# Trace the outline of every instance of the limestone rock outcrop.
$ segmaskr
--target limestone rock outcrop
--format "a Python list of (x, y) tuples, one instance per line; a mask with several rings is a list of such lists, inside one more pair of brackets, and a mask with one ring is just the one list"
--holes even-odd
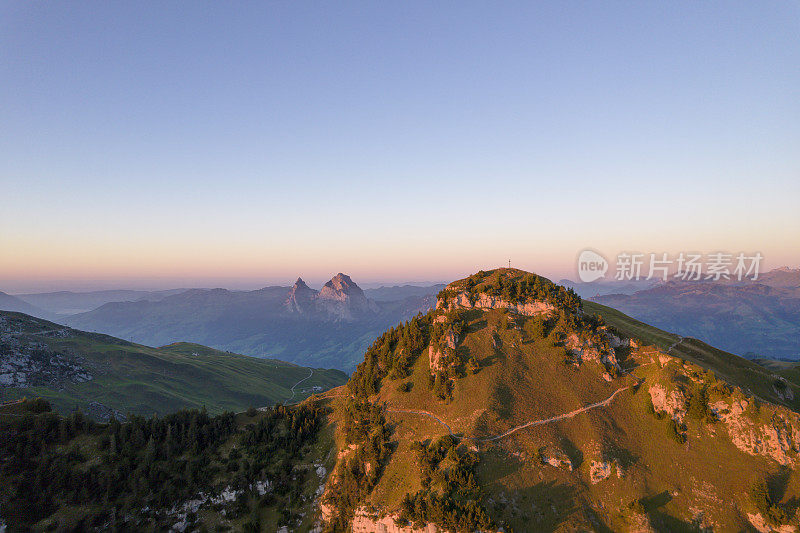
[(437, 302), (437, 309), (445, 310), (462, 309), (506, 309), (510, 312), (526, 316), (531, 316), (543, 314), (548, 314), (554, 311), (555, 307), (547, 302), (539, 301), (514, 302), (506, 301), (501, 298), (482, 293), (478, 294), (475, 298), (471, 298), (469, 293), (465, 292), (460, 292), (454, 296), (445, 300), (439, 299)]

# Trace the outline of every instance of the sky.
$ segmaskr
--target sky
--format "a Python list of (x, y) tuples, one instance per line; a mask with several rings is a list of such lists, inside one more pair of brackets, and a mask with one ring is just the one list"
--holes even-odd
[(574, 277), (577, 253), (589, 247), (611, 257), (621, 252), (761, 252), (767, 268), (800, 265), (800, 3), (792, 2), (204, 2), (1, 2), (0, 9), (0, 291), (15, 292), (69, 288), (216, 286), (241, 288), (293, 281), (298, 275), (319, 284), (341, 270), (360, 283), (449, 280), (507, 263), (555, 278)]

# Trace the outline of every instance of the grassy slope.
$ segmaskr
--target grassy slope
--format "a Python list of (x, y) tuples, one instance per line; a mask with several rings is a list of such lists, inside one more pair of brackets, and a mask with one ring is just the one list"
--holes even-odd
[[(752, 393), (769, 402), (787, 406), (796, 411), (800, 411), (800, 365), (794, 363), (778, 364), (760, 364), (713, 347), (697, 339), (686, 338), (671, 349), (670, 354), (692, 362), (712, 371), (719, 377)], [(590, 314), (599, 314), (611, 325), (628, 337), (637, 338), (665, 350), (681, 339), (678, 335), (666, 332), (637, 320), (615, 309), (594, 302), (583, 300), (584, 311)], [(778, 396), (774, 388), (775, 379), (779, 376), (784, 377), (794, 392), (794, 400), (783, 399)]]
[[(500, 313), (493, 311), (488, 313), (475, 313), (468, 334), (457, 350), (477, 358), (482, 367), (479, 372), (456, 381), (453, 401), (446, 403), (434, 398), (429, 384), (428, 357), (425, 351), (416, 364), (411, 379), (386, 381), (378, 398), (395, 408), (430, 411), (448, 423), (455, 432), (474, 437), (494, 435), (534, 419), (545, 418), (580, 408), (583, 404), (604, 400), (618, 387), (603, 380), (600, 368), (590, 368), (582, 379), (576, 379), (577, 369), (563, 363), (563, 350), (542, 340), (527, 341), (517, 329), (498, 332), (497, 348), (492, 339), (493, 329), (499, 321)], [(390, 507), (398, 505), (405, 493), (417, 490), (418, 481), (412, 475), (406, 487), (401, 481), (407, 473), (417, 469), (409, 448), (412, 441), (447, 434), (446, 430), (439, 424), (426, 417), (389, 413), (390, 420), (397, 425), (399, 448), (383, 477), (391, 483), (382, 483), (373, 495), (375, 502)], [(402, 381), (413, 381), (412, 390), (406, 394), (396, 389)]]
[[(310, 369), (275, 360), (254, 358), (220, 351), (194, 344), (179, 343), (159, 348), (153, 348), (127, 342), (108, 336), (70, 330), (71, 336), (64, 338), (52, 338), (39, 333), (44, 330), (64, 328), (42, 320), (37, 320), (25, 329), (24, 340), (46, 343), (50, 349), (64, 353), (73, 353), (85, 359), (87, 368), (95, 379), (84, 383), (66, 383), (59, 390), (43, 387), (1, 389), (4, 401), (24, 396), (40, 396), (51, 401), (58, 410), (65, 412), (79, 406), (85, 410), (92, 400), (119, 411), (148, 415), (168, 413), (181, 408), (205, 406), (211, 414), (229, 410), (240, 411), (250, 406), (265, 406), (292, 398), (291, 386), (310, 374)], [(315, 369), (312, 377), (301, 384), (300, 389), (320, 386), (326, 389), (339, 385), (348, 377), (338, 370)], [(308, 395), (298, 390), (292, 401), (297, 401)]]
[[(677, 358), (663, 368), (654, 354), (679, 340), (677, 336), (647, 326), (611, 309), (586, 309), (607, 315), (605, 320), (625, 333), (654, 344), (633, 352), (626, 363), (640, 366), (636, 373), (647, 381), (637, 392), (623, 391), (607, 406), (562, 421), (526, 429), (496, 443), (462, 442), (462, 446), (475, 447), (482, 453), (479, 475), (492, 517), (521, 531), (539, 531), (583, 529), (624, 531), (637, 529), (643, 519), (659, 530), (692, 531), (702, 509), (704, 524), (744, 530), (749, 527), (741, 512), (755, 512), (748, 491), (759, 479), (779, 480), (783, 492), (780, 499), (789, 506), (800, 490), (800, 477), (764, 457), (745, 454), (733, 445), (724, 425), (688, 420), (688, 443), (681, 444), (669, 438), (668, 422), (648, 412), (650, 383), (674, 384), (686, 381), (685, 373), (703, 373), (699, 366), (684, 366)], [(499, 343), (491, 342), (498, 312), (475, 313), (465, 338), (458, 349), (478, 358), (483, 369), (457, 381), (452, 402), (436, 401), (429, 386), (427, 352), (417, 361), (411, 377), (401, 380), (386, 379), (377, 399), (391, 407), (430, 411), (446, 421), (455, 432), (471, 436), (493, 435), (525, 422), (547, 418), (605, 398), (616, 389), (631, 384), (634, 378), (623, 376), (609, 383), (602, 379), (602, 367), (589, 361), (577, 368), (563, 363), (563, 353), (542, 339), (527, 342), (517, 328), (497, 332)], [(417, 415), (388, 413), (396, 449), (368, 503), (389, 511), (396, 510), (404, 495), (420, 489), (419, 467), (410, 448), (412, 442), (446, 435), (447, 429), (429, 418)], [(694, 341), (685, 341), (673, 353), (681, 358), (714, 368), (720, 378), (741, 382), (768, 397), (764, 368)], [(616, 461), (623, 472), (593, 485), (589, 473), (593, 461)], [(542, 450), (566, 453), (576, 468), (572, 471), (542, 464), (538, 454)], [(767, 424), (773, 407), (747, 414)], [(399, 392), (398, 387), (403, 380), (414, 383), (411, 392)], [(630, 507), (638, 499), (643, 500), (640, 509)]]

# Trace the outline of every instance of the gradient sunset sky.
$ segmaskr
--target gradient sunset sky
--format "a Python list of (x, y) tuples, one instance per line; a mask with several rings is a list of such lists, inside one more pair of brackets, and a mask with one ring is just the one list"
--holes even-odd
[(64, 288), (203, 286), (253, 287), (290, 282), (299, 275), (316, 284), (343, 270), (360, 283), (452, 279), (506, 262), (556, 278), (574, 277), (577, 252), (589, 246), (611, 256), (626, 249), (647, 252), (762, 252), (766, 268), (800, 264), (800, 2), (207, 2), (4, 2), (0, 7), (0, 291), (15, 292)]

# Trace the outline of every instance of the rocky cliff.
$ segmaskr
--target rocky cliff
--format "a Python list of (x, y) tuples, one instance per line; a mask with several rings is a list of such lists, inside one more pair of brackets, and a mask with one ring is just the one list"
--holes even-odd
[(531, 316), (543, 314), (548, 314), (554, 311), (555, 307), (547, 302), (539, 301), (510, 302), (502, 298), (481, 293), (474, 297), (466, 292), (459, 292), (455, 296), (446, 298), (441, 298), (437, 300), (437, 309), (447, 310), (458, 309), (506, 309), (510, 312), (525, 316)]

